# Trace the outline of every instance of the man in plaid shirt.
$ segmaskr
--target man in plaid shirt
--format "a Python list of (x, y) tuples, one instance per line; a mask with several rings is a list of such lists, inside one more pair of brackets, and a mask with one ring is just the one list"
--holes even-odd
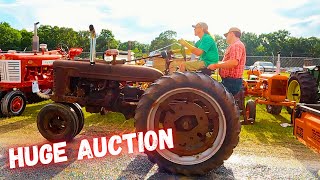
[(244, 68), (246, 61), (246, 50), (244, 44), (240, 41), (241, 33), (240, 29), (239, 29), (235, 27), (231, 27), (228, 32), (224, 34), (225, 35), (227, 44), (229, 45), (225, 53), (223, 60), (217, 64), (212, 64), (208, 66), (209, 69), (214, 70), (218, 68), (220, 68), (219, 73), (222, 79), (222, 83), (226, 88), (229, 92), (235, 95), (241, 90), (242, 86), (242, 79)]

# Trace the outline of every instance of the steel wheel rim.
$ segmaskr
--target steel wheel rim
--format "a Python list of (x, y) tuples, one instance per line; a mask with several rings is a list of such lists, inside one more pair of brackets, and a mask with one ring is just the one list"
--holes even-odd
[(159, 107), (159, 105), (169, 97), (175, 94), (182, 93), (188, 93), (192, 92), (192, 93), (202, 97), (205, 99), (214, 107), (215, 111), (218, 115), (218, 132), (213, 132), (218, 134), (217, 135), (212, 144), (212, 147), (208, 148), (203, 152), (197, 154), (186, 156), (181, 156), (170, 151), (166, 149), (162, 150), (156, 149), (159, 154), (166, 159), (174, 163), (184, 165), (192, 165), (201, 163), (209, 159), (216, 154), (222, 145), (224, 141), (226, 133), (226, 120), (223, 111), (217, 101), (208, 94), (199, 90), (192, 88), (179, 88), (170, 91), (164, 94), (154, 102), (150, 111), (148, 115), (148, 119), (147, 126), (148, 130), (155, 130), (155, 116)]
[(298, 103), (300, 102), (301, 93), (301, 90), (299, 82), (296, 80), (292, 80), (289, 85), (288, 90), (288, 99), (293, 101), (297, 101), (295, 102)]
[(49, 112), (45, 118), (47, 119), (43, 121), (46, 122), (44, 126), (45, 130), (50, 132), (52, 134), (56, 135), (63, 134), (65, 132), (66, 128), (66, 123), (67, 123), (62, 117), (57, 114), (52, 112), (52, 113)]
[(17, 96), (13, 98), (11, 102), (10, 107), (11, 112), (18, 113), (20, 113), (22, 110), (24, 105), (24, 101), (22, 97), (21, 96)]

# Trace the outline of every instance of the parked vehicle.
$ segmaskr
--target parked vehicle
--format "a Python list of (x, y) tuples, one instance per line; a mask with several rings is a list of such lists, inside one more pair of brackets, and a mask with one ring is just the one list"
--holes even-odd
[[(54, 102), (43, 107), (38, 114), (37, 123), (38, 128), (43, 137), (53, 142), (60, 141), (70, 141), (82, 130), (84, 123), (84, 118), (81, 106), (85, 107), (86, 111), (93, 113), (99, 113), (103, 107), (106, 111), (122, 112), (126, 118), (134, 117), (136, 132), (145, 132), (152, 130), (173, 128), (174, 134), (173, 139), (174, 149), (166, 150), (157, 149), (146, 153), (151, 162), (157, 163), (160, 169), (175, 173), (187, 175), (194, 175), (205, 174), (216, 168), (220, 167), (231, 155), (238, 143), (241, 126), (239, 120), (238, 108), (232, 95), (220, 83), (209, 76), (202, 73), (190, 72), (169, 74), (169, 67), (171, 54), (166, 51), (156, 56), (163, 57), (166, 64), (166, 69), (164, 73), (157, 69), (150, 67), (116, 63), (117, 49), (106, 50), (105, 55), (114, 57), (111, 63), (104, 61), (95, 61), (94, 54), (95, 30), (90, 24), (91, 37), (90, 60), (74, 61), (63, 60), (54, 62), (54, 92), (51, 98)], [(138, 85), (141, 82), (146, 82), (151, 84), (145, 89)]]
[(251, 67), (250, 65), (250, 70), (254, 70), (254, 69), (264, 72), (275, 72), (276, 70), (276, 66), (274, 66), (272, 62), (264, 61), (256, 61)]

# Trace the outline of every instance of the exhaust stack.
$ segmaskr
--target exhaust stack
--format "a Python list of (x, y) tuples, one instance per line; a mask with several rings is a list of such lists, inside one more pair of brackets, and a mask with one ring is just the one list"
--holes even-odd
[(90, 24), (89, 29), (91, 34), (90, 47), (90, 64), (93, 65), (95, 64), (95, 61), (94, 61), (96, 57), (96, 35), (95, 30), (92, 24), (91, 26)]
[(280, 74), (280, 67), (281, 69), (280, 60), (280, 50), (278, 53), (278, 59), (276, 63), (276, 74)]
[(39, 51), (39, 37), (37, 35), (37, 26), (39, 23), (40, 22), (36, 22), (35, 24), (34, 22), (34, 34), (32, 44), (32, 51), (35, 53)]

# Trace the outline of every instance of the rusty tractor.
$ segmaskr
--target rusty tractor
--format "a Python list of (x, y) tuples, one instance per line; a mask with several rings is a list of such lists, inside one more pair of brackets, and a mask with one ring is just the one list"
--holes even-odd
[[(228, 159), (239, 142), (240, 125), (238, 108), (232, 95), (218, 82), (203, 73), (190, 72), (167, 75), (157, 69), (150, 67), (117, 63), (115, 60), (119, 50), (111, 49), (106, 51), (104, 55), (113, 57), (111, 62), (95, 61), (95, 29), (90, 25), (91, 38), (90, 59), (78, 61), (61, 60), (53, 63), (54, 74), (53, 89), (54, 93), (50, 96), (54, 102), (43, 107), (38, 114), (37, 123), (38, 128), (43, 137), (52, 142), (63, 141), (71, 141), (82, 129), (84, 125), (84, 118), (81, 106), (85, 108), (87, 112), (98, 113), (104, 108), (109, 111), (120, 112), (124, 114), (126, 118), (134, 118), (136, 131), (143, 132), (154, 130), (172, 128), (174, 134), (173, 138), (174, 148), (169, 150), (156, 150), (151, 152), (147, 152), (148, 158), (162, 169), (174, 173), (189, 175), (204, 174), (222, 165), (224, 160)], [(150, 86), (145, 89), (140, 86), (131, 86), (140, 82), (150, 82)]]
[(73, 59), (82, 52), (82, 48), (72, 48), (69, 50), (67, 46), (61, 43), (57, 49), (57, 50), (48, 51), (45, 44), (40, 44), (41, 52), (39, 52), (39, 39), (37, 35), (37, 23), (34, 24), (35, 29), (34, 36), (33, 53), (18, 53), (14, 51), (8, 51), (10, 52), (0, 54), (0, 98), (1, 102), (0, 111), (0, 117), (20, 116), (25, 109), (27, 103), (34, 103), (50, 97), (47, 95), (51, 93), (53, 83), (53, 62), (57, 60), (66, 59)]

